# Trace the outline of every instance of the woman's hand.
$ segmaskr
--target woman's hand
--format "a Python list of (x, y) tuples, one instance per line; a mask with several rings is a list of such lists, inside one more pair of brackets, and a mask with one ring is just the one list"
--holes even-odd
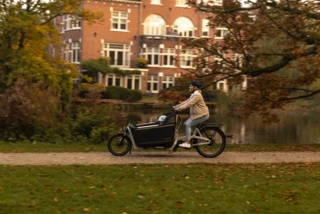
[(177, 112), (177, 108), (178, 107), (174, 106), (170, 108), (172, 109), (171, 110), (175, 112)]

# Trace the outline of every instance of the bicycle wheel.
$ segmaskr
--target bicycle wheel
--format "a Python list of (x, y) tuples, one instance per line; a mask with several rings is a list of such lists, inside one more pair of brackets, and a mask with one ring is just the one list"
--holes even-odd
[(218, 156), (222, 153), (225, 148), (226, 144), (226, 137), (222, 130), (220, 128), (216, 127), (207, 127), (201, 130), (200, 131), (200, 132), (203, 137), (207, 137), (210, 141), (210, 143), (209, 144), (196, 146), (196, 149), (198, 153), (204, 157), (211, 158), (217, 157)]
[(108, 148), (111, 153), (116, 156), (121, 156), (126, 155), (131, 149), (131, 145), (132, 147), (131, 141), (128, 136), (123, 136), (123, 133), (119, 133), (114, 135), (109, 139), (108, 144)]

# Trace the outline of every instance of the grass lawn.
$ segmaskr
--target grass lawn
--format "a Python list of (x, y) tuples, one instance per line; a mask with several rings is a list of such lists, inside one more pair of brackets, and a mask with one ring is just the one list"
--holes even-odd
[[(0, 152), (61, 152), (104, 152), (108, 151), (107, 144), (88, 144), (82, 143), (60, 144), (38, 143), (23, 142), (17, 143), (12, 143), (8, 142), (0, 141)], [(284, 151), (314, 151), (320, 152), (320, 144), (314, 144), (310, 145), (302, 144), (291, 144), (293, 145), (285, 144), (249, 144), (233, 145), (227, 144), (225, 151), (256, 152), (261, 152)], [(178, 152), (183, 151), (182, 149)], [(142, 149), (138, 151), (143, 151)], [(151, 150), (146, 150), (147, 152)], [(156, 151), (161, 151), (160, 149)]]
[(233, 214), (252, 213), (288, 213), (292, 214), (309, 213), (320, 213), (319, 197), (320, 181), (320, 163), (299, 164), (196, 164), (180, 165), (174, 164), (144, 165), (103, 165), (81, 166), (0, 166), (0, 213), (20, 214), (27, 213), (85, 213), (118, 214), (145, 213), (184, 214), (191, 213), (198, 214), (221, 213)]

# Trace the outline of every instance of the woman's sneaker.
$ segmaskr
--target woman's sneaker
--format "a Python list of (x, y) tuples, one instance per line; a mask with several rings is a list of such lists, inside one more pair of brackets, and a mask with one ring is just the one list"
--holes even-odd
[(191, 144), (186, 142), (183, 143), (178, 145), (181, 147), (186, 148), (191, 148)]

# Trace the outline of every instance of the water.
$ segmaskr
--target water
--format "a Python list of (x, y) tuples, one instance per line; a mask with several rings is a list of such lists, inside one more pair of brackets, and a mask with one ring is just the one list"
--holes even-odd
[[(248, 118), (243, 118), (229, 115), (225, 113), (212, 114), (207, 122), (223, 124), (222, 130), (229, 135), (233, 135), (233, 139), (228, 139), (228, 143), (233, 144), (261, 144), (265, 143), (284, 144), (320, 144), (319, 120), (320, 116), (320, 111), (288, 111), (285, 113), (281, 113), (281, 121), (280, 123), (268, 125), (262, 124), (261, 119), (257, 116), (253, 115)], [(133, 124), (145, 123), (157, 121), (157, 118), (164, 113), (167, 113), (164, 111), (143, 112), (141, 111), (135, 110), (133, 111), (121, 113), (122, 117), (121, 125), (126, 126), (129, 122)], [(181, 114), (180, 116), (184, 121), (188, 118), (189, 114)], [(184, 134), (184, 127), (182, 124), (181, 129), (181, 134)]]

